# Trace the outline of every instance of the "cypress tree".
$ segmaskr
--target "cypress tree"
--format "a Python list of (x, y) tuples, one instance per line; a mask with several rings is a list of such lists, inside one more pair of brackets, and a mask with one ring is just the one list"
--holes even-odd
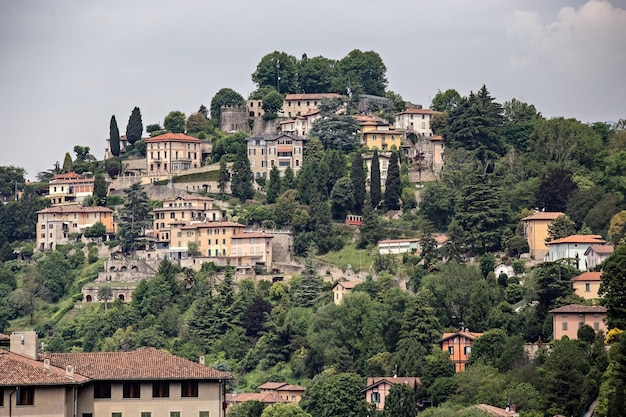
[(254, 195), (254, 189), (252, 184), (253, 176), (250, 166), (250, 164), (245, 147), (241, 147), (238, 151), (236, 157), (233, 167), (233, 171), (231, 185), (231, 191), (233, 196), (237, 198), (243, 203), (246, 199), (252, 199)]
[(281, 193), (283, 193), (288, 190), (296, 189), (297, 185), (293, 170), (289, 165), (285, 170), (284, 175), (281, 181)]
[(369, 194), (367, 194), (363, 212), (363, 223), (360, 227), (360, 238), (356, 246), (361, 249), (371, 245), (375, 245), (380, 239), (381, 233), (379, 220), (371, 202)]
[(120, 156), (120, 139), (118, 126), (116, 120), (115, 115), (112, 115), (110, 122), (110, 150), (112, 155), (116, 156)]
[(357, 214), (362, 213), (365, 199), (366, 191), (365, 171), (364, 169), (362, 156), (360, 152), (355, 152), (352, 162), (350, 177), (352, 181), (354, 189), (354, 198), (355, 204), (354, 209)]
[(106, 204), (107, 190), (107, 184), (105, 178), (103, 174), (100, 173), (95, 175), (94, 182), (93, 197), (97, 206), (103, 206)]
[(72, 164), (73, 162), (71, 156), (69, 152), (66, 152), (62, 168), (63, 172), (70, 172), (72, 169)]
[(281, 182), (280, 173), (277, 167), (273, 166), (270, 172), (269, 181), (267, 188), (267, 194), (266, 199), (268, 204), (274, 204), (281, 190)]
[(139, 140), (140, 140), (143, 132), (142, 116), (139, 108), (135, 106), (129, 118), (128, 124), (126, 130), (126, 137), (129, 143), (133, 144)]
[(370, 199), (372, 207), (376, 208), (379, 204), (381, 200), (381, 182), (380, 175), (379, 156), (377, 150), (375, 149), (372, 157), (370, 179)]
[(400, 172), (397, 152), (392, 152), (389, 162), (385, 184), (385, 205), (388, 210), (400, 210), (400, 197), (401, 191)]
[(220, 166), (218, 174), (218, 187), (222, 195), (225, 191), (228, 181), (230, 181), (230, 173), (227, 166), (226, 162), (223, 158), (220, 162)]

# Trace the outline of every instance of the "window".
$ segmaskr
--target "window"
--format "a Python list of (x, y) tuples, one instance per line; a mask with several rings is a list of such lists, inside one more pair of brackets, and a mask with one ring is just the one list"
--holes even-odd
[(153, 382), (152, 387), (152, 397), (155, 398), (168, 398), (169, 396), (169, 384), (168, 382), (164, 382), (158, 381), (160, 382)]
[(567, 322), (563, 322), (562, 325), (562, 330), (568, 330), (568, 324)]
[(454, 348), (453, 346), (449, 346), (448, 349), (449, 354), (452, 355), (454, 354)]
[(199, 417), (210, 417), (209, 411), (199, 411)]
[(16, 395), (16, 405), (20, 406), (25, 405), (34, 405), (34, 387), (18, 387)]
[(170, 413), (170, 417), (181, 417), (181, 412), (179, 411), (171, 411)]
[(138, 382), (124, 382), (123, 385), (123, 398), (140, 398), (140, 383)]
[(469, 356), (469, 355), (471, 352), (471, 346), (465, 346), (464, 348), (464, 352), (465, 356)]
[(599, 324), (598, 322), (594, 322), (593, 326), (594, 330), (599, 330)]
[(93, 413), (82, 413), (82, 417), (93, 417)]
[(372, 392), (370, 395), (370, 402), (373, 403), (380, 403), (380, 393), (378, 392)]
[(122, 413), (120, 412), (112, 412), (111, 415), (111, 417), (122, 417)]
[(198, 397), (198, 382), (196, 381), (183, 381), (181, 384), (181, 397)]
[(94, 385), (94, 398), (97, 399), (107, 398), (111, 398), (111, 383), (106, 381), (102, 381), (100, 382), (95, 382)]
[(151, 412), (141, 412), (140, 415), (142, 417), (151, 417)]
[(585, 292), (590, 292), (590, 283), (585, 283)]

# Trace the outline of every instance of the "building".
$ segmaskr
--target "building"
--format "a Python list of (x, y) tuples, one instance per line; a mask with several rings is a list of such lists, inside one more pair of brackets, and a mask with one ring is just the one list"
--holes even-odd
[(590, 300), (599, 299), (598, 293), (601, 280), (602, 272), (586, 272), (577, 276), (576, 276), (571, 279), (572, 284), (575, 294), (585, 299)]
[(115, 233), (116, 227), (113, 217), (113, 211), (106, 207), (87, 207), (80, 205), (66, 205), (64, 206), (53, 206), (37, 212), (38, 219), (37, 224), (37, 247), (39, 251), (50, 250), (54, 250), (58, 244), (68, 244), (76, 235), (84, 233), (86, 229), (98, 222), (104, 223), (107, 235)]
[(385, 126), (379, 125), (375, 127), (372, 127), (367, 124), (361, 124), (361, 144), (369, 149), (376, 149), (384, 151), (391, 150), (400, 150), (402, 145), (402, 132), (398, 131), (392, 126)]
[(333, 293), (333, 299), (335, 304), (340, 304), (345, 297), (350, 294), (352, 290), (355, 286), (359, 284), (359, 282), (353, 281), (339, 281), (332, 287)]
[(597, 267), (601, 265), (604, 260), (613, 253), (614, 249), (614, 245), (597, 245), (591, 244), (587, 249), (584, 254), (586, 258), (586, 262), (588, 270), (593, 270)]
[(553, 314), (553, 336), (555, 340), (560, 340), (564, 335), (571, 339), (577, 339), (578, 328), (586, 324), (592, 327), (596, 332), (601, 331), (605, 334), (608, 330), (605, 322), (607, 309), (602, 306), (586, 306), (575, 304), (564, 306), (548, 311)]
[(82, 175), (72, 172), (68, 173), (58, 174), (53, 176), (49, 183), (47, 196), (53, 205), (74, 204), (83, 202), (86, 197), (92, 196), (94, 187), (94, 177)]
[(172, 224), (183, 225), (195, 221), (220, 221), (225, 220), (226, 216), (225, 211), (214, 207), (214, 200), (210, 198), (195, 194), (183, 196), (168, 198), (163, 201), (162, 207), (155, 208), (153, 211), (153, 234), (157, 249), (167, 249), (170, 245)]
[(452, 361), (455, 365), (456, 372), (463, 371), (468, 363), (471, 352), (471, 348), (475, 340), (480, 337), (483, 333), (470, 332), (466, 330), (453, 333), (444, 333), (442, 337), (439, 341), (442, 350), (448, 352)]
[(264, 403), (266, 405), (273, 405), (277, 403), (282, 403), (281, 399), (277, 396), (273, 394), (265, 393), (241, 393), (235, 392), (226, 394), (226, 414), (228, 415), (232, 406), (237, 405), (243, 403), (247, 401), (256, 401)]
[(297, 117), (280, 122), (280, 129), (281, 133), (289, 134), (301, 137), (306, 137), (310, 132), (313, 126), (313, 123), (321, 118), (321, 112), (318, 110), (314, 110), (310, 112)]
[(20, 332), (11, 334), (11, 352), (0, 351), (0, 405), (0, 416), (18, 415), (22, 416), (81, 417), (104, 416), (118, 417), (131, 416), (155, 417), (191, 416), (206, 417), (224, 417), (225, 382), (232, 377), (228, 374), (153, 348), (142, 348), (128, 352), (68, 353), (53, 353), (39, 354), (36, 332)]
[(434, 116), (441, 113), (430, 109), (416, 108), (412, 108), (395, 114), (395, 122), (394, 124), (397, 129), (401, 129), (405, 131), (407, 135), (412, 134), (425, 137), (434, 136), (431, 127), (431, 122)]
[[(384, 190), (386, 181), (389, 162), (391, 156), (391, 152), (379, 152), (378, 156), (379, 160), (379, 167), (381, 184), (381, 188)], [(373, 154), (363, 154), (362, 158), (366, 166), (366, 180), (369, 185), (371, 174), (371, 169)]]
[(230, 265), (236, 267), (245, 267), (264, 266), (271, 269), (272, 263), (272, 247), (271, 240), (274, 236), (263, 233), (245, 233), (245, 226), (241, 224), (227, 221), (207, 221), (203, 222), (193, 222), (187, 225), (171, 224), (170, 250), (174, 247), (179, 248), (189, 248), (190, 243), (197, 248), (202, 257), (207, 257), (217, 265), (223, 266)]
[(287, 134), (280, 134), (278, 135), (264, 135), (251, 137), (247, 141), (247, 146), (248, 156), (253, 174), (255, 178), (268, 178), (272, 167), (276, 166), (282, 176), (287, 167), (291, 167), (295, 176), (299, 172), (303, 159), (304, 148), (308, 139)]
[(201, 166), (203, 149), (201, 140), (181, 133), (167, 133), (151, 138), (145, 139), (146, 149), (146, 162), (148, 175), (168, 175), (174, 173), (178, 173)]
[(548, 226), (557, 218), (565, 214), (561, 212), (545, 212), (535, 211), (532, 215), (522, 218), (524, 225), (524, 235), (527, 239), (529, 247), (529, 253), (531, 258), (542, 260), (547, 254), (549, 249), (545, 244), (549, 237), (548, 230)]
[(391, 254), (412, 253), (416, 253), (419, 248), (419, 238), (411, 238), (409, 239), (385, 240), (378, 241), (378, 249), (380, 254)]
[(319, 109), (319, 107), (323, 100), (330, 99), (342, 98), (342, 96), (336, 93), (315, 93), (311, 94), (287, 94), (283, 103), (282, 112), (283, 116), (291, 118), (303, 115)]
[(302, 386), (289, 384), (285, 382), (266, 382), (258, 387), (261, 394), (269, 394), (277, 396), (281, 402), (288, 403), (299, 403), (307, 389)]
[(365, 395), (365, 401), (378, 411), (383, 411), (386, 397), (393, 386), (401, 384), (406, 385), (414, 389), (422, 383), (419, 377), (398, 377), (394, 376), (392, 377), (368, 377), (366, 388), (362, 391)]
[(587, 269), (585, 252), (592, 245), (602, 245), (606, 243), (604, 239), (599, 235), (574, 235), (551, 241), (546, 243), (549, 249), (548, 253), (546, 256), (546, 261), (553, 262), (560, 260), (568, 260), (574, 266), (581, 271), (586, 271)]

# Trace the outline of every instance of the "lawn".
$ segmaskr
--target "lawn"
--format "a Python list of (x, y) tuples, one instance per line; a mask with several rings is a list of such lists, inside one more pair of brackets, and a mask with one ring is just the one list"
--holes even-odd
[(331, 252), (325, 255), (317, 257), (320, 259), (331, 264), (344, 269), (350, 265), (353, 271), (369, 270), (369, 269), (373, 262), (376, 253), (376, 249), (358, 249), (354, 243), (350, 243), (345, 245), (340, 251), (335, 252)]

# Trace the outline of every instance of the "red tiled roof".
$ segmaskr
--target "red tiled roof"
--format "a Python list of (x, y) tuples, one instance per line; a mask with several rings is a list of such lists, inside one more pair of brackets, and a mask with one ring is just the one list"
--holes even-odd
[(545, 212), (537, 211), (531, 215), (521, 219), (522, 221), (535, 220), (554, 220), (559, 217), (565, 214), (561, 212)]
[(375, 129), (362, 133), (365, 135), (375, 134), (388, 135), (399, 135), (399, 132), (393, 129), (385, 130)]
[(273, 382), (269, 381), (271, 382), (267, 382), (259, 386), (258, 389), (263, 389), (274, 390), (286, 385), (288, 384), (285, 382)]
[(162, 142), (167, 141), (172, 142), (193, 142), (200, 143), (202, 140), (180, 133), (173, 133), (169, 132), (164, 134), (149, 138), (143, 141), (147, 143), (152, 142)]
[(66, 369), (53, 366), (49, 366), (49, 369), (45, 369), (43, 361), (38, 361), (4, 350), (0, 350), (0, 386), (37, 385), (66, 385), (80, 383), (88, 381), (89, 379), (75, 371), (72, 378), (66, 376)]
[(268, 404), (273, 404), (283, 402), (278, 396), (272, 393), (227, 393), (226, 396), (226, 403), (241, 403), (247, 401), (257, 401)]
[(69, 172), (67, 173), (55, 174), (52, 179), (53, 180), (62, 180), (75, 179), (84, 178), (83, 176), (74, 172)]
[(587, 306), (576, 304), (572, 304), (564, 306), (550, 310), (548, 311), (551, 313), (606, 313), (607, 311), (606, 307), (596, 305), (592, 306)]
[(343, 286), (346, 289), (352, 289), (361, 282), (351, 281), (338, 281), (333, 287), (333, 288), (339, 285)]
[(75, 366), (75, 372), (96, 380), (129, 380), (194, 379), (205, 380), (232, 379), (231, 375), (213, 368), (208, 367), (151, 347), (147, 347), (128, 352), (103, 352), (81, 353), (45, 353), (44, 358), (48, 357), (53, 365), (63, 367), (70, 365)]
[(444, 138), (440, 135), (435, 135), (430, 138), (431, 141), (442, 141), (443, 139)]
[(403, 384), (407, 385), (414, 389), (416, 386), (421, 384), (421, 379), (418, 377), (413, 377), (368, 377), (366, 387), (362, 392), (384, 383), (387, 383), (392, 385)]
[(546, 243), (546, 245), (558, 244), (567, 243), (579, 243), (586, 244), (584, 243), (595, 244), (601, 244), (606, 242), (600, 235), (573, 235), (563, 238), (554, 240)]
[(609, 244), (610, 245), (597, 245), (591, 244), (587, 250), (586, 250), (585, 254), (586, 256), (588, 252), (593, 251), (597, 254), (606, 255), (610, 254), (614, 252), (614, 246)]
[(277, 388), (278, 391), (302, 391), (302, 392), (306, 391), (306, 388), (302, 386), (298, 385), (288, 384)]
[(444, 333), (439, 341), (440, 342), (444, 341), (458, 335), (461, 336), (465, 337), (471, 340), (475, 340), (475, 339), (480, 337), (484, 333), (471, 332), (459, 331), (461, 332), (448, 333)]
[(295, 100), (322, 100), (328, 98), (336, 98), (343, 97), (339, 94), (335, 93), (314, 93), (310, 94), (287, 94), (284, 101)]
[(36, 213), (53, 213), (57, 214), (70, 213), (77, 213), (81, 212), (88, 213), (112, 213), (113, 211), (107, 207), (96, 207), (90, 206), (86, 207), (81, 205), (67, 205), (65, 206), (59, 206), (49, 207), (45, 209), (39, 211)]
[(571, 281), (601, 281), (601, 272), (586, 272), (584, 273), (579, 275), (572, 278), (571, 277)]

